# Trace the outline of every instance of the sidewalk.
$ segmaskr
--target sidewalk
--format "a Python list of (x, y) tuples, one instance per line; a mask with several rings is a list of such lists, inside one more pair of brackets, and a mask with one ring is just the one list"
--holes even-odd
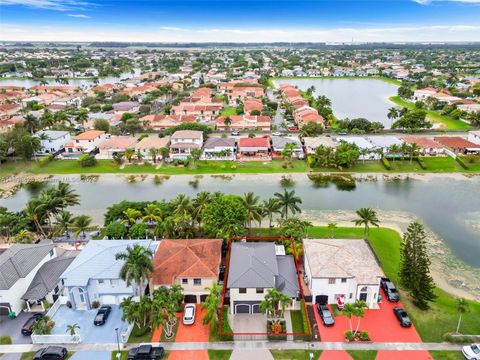
[[(280, 350), (284, 349), (341, 350), (382, 350), (403, 351), (434, 350), (459, 351), (463, 345), (447, 343), (357, 343), (335, 342), (318, 342), (314, 343), (287, 341), (280, 342), (258, 341), (236, 341), (234, 342), (188, 342), (160, 343), (167, 350), (206, 350), (210, 349), (223, 350), (256, 349), (276, 349)], [(113, 343), (109, 344), (88, 344), (64, 345), (68, 350), (78, 352), (78, 351), (85, 352), (113, 351), (117, 349), (117, 344)], [(0, 345), (0, 353), (20, 353), (34, 351), (45, 346), (35, 345), (28, 345)], [(126, 350), (137, 346), (140, 344), (127, 344), (122, 348)], [(152, 343), (152, 345), (158, 346), (158, 343)]]

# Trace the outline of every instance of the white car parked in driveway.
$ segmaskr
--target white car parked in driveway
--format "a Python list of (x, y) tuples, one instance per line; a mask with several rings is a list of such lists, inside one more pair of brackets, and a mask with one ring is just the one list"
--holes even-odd
[(462, 352), (466, 359), (471, 360), (480, 360), (480, 344), (472, 344), (463, 347)]
[(190, 325), (194, 324), (195, 320), (195, 316), (196, 306), (195, 304), (186, 304), (184, 308), (183, 320), (183, 324), (186, 325)]

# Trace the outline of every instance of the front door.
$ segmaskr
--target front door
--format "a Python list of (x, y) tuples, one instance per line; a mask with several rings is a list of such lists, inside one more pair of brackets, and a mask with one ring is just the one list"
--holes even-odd
[(366, 302), (367, 300), (367, 293), (362, 292), (361, 294), (360, 292), (359, 300), (364, 301)]

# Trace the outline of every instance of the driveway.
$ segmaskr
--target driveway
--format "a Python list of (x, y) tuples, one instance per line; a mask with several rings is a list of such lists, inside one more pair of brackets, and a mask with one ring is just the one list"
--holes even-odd
[[(206, 309), (200, 309), (200, 304), (196, 304), (196, 314), (195, 323), (192, 325), (184, 325), (181, 317), (179, 320), (179, 324), (176, 337), (175, 342), (209, 342), (210, 325), (203, 325), (203, 318), (206, 312)], [(173, 351), (170, 353), (169, 360), (191, 359), (208, 360), (209, 358), (207, 350), (199, 350), (195, 351)]]
[(21, 329), (26, 321), (31, 317), (33, 313), (20, 312), (15, 319), (11, 320), (6, 316), (0, 316), (0, 336), (10, 336), (13, 344), (30, 344), (32, 339), (28, 336), (23, 336), (21, 333)]
[(72, 360), (93, 360), (91, 359), (100, 360), (111, 360), (111, 352), (77, 352), (69, 359)]
[(55, 324), (52, 334), (67, 334), (67, 325), (72, 325), (76, 323), (80, 328), (76, 331), (81, 337), (83, 343), (116, 343), (117, 340), (115, 328), (119, 328), (119, 333), (127, 327), (127, 323), (121, 320), (121, 311), (118, 306), (112, 305), (112, 310), (105, 324), (101, 326), (94, 326), (93, 323), (97, 310), (87, 310), (81, 311), (70, 309), (65, 306), (60, 307), (53, 317)]
[(274, 359), (271, 353), (268, 349), (249, 350), (239, 349), (235, 349), (232, 353), (230, 360), (246, 360), (244, 359), (253, 360), (272, 360)]
[[(386, 301), (384, 294), (381, 291), (382, 301), (379, 309), (369, 309), (365, 310), (365, 316), (361, 319), (360, 330), (367, 330), (372, 341), (377, 342), (421, 342), (421, 339), (413, 325), (411, 328), (402, 328), (393, 313), (393, 308), (398, 306), (402, 307), (402, 303), (393, 303)], [(315, 313), (322, 341), (331, 342), (340, 341), (344, 341), (344, 333), (350, 329), (347, 317), (343, 316), (335, 317), (335, 325), (331, 327), (324, 327), (317, 310)], [(352, 324), (354, 328), (357, 322), (356, 318), (352, 318)]]
[(267, 330), (266, 325), (267, 317), (263, 314), (237, 314), (233, 316), (233, 324), (234, 340), (264, 340), (267, 338), (266, 335)]

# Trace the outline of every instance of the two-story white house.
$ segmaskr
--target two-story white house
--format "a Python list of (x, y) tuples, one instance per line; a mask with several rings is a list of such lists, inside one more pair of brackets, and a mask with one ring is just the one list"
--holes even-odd
[(230, 299), (230, 310), (231, 314), (256, 314), (260, 313), (260, 304), (269, 290), (274, 288), (283, 293), (292, 297), (292, 307), (295, 307), (300, 297), (299, 287), (295, 263), (292, 255), (285, 255), (285, 250), (283, 246), (279, 246), (272, 242), (251, 242), (239, 241), (232, 243), (231, 247), (227, 283)]
[(204, 300), (209, 293), (209, 289), (218, 279), (221, 260), (222, 239), (176, 239), (174, 240), (162, 240), (156, 252), (153, 260), (154, 268), (150, 281), (150, 289), (156, 289), (162, 286), (168, 287), (175, 284), (182, 286), (185, 303), (199, 303)]
[[(149, 240), (97, 240), (90, 241), (60, 277), (63, 281), (65, 289), (66, 295), (71, 303), (73, 309), (82, 310), (88, 310), (92, 308), (92, 302), (97, 301), (101, 304), (119, 304), (125, 297), (136, 296), (137, 290), (135, 284), (127, 285), (125, 281), (120, 278), (120, 270), (125, 262), (121, 260), (116, 260), (115, 256), (119, 253), (125, 252), (129, 246), (131, 248), (138, 245), (151, 249), (154, 253), (158, 244)], [(143, 293), (145, 288), (139, 290)]]
[(203, 144), (203, 131), (185, 130), (180, 130), (173, 133), (171, 137), (170, 150), (170, 157), (173, 159), (187, 159), (193, 149), (201, 149)]
[(38, 271), (46, 262), (56, 257), (56, 251), (53, 245), (49, 244), (14, 244), (0, 254), (0, 315), (7, 315), (11, 312), (17, 314), (21, 312), (24, 304), (22, 297), (29, 287)]
[(343, 302), (350, 303), (363, 299), (371, 309), (377, 306), (381, 278), (383, 273), (372, 250), (366, 240), (360, 239), (304, 239), (303, 243), (304, 251), (304, 257), (305, 281), (311, 291), (313, 303), (337, 304), (339, 297)]
[(38, 153), (47, 153), (54, 154), (64, 149), (67, 143), (71, 142), (71, 134), (67, 131), (43, 130), (34, 134), (40, 139), (41, 145), (41, 149)]
[(96, 149), (100, 143), (102, 143), (107, 137), (105, 131), (97, 130), (89, 130), (76, 136), (71, 137), (72, 141), (65, 145), (66, 151), (69, 153), (81, 153), (87, 151), (92, 151)]

